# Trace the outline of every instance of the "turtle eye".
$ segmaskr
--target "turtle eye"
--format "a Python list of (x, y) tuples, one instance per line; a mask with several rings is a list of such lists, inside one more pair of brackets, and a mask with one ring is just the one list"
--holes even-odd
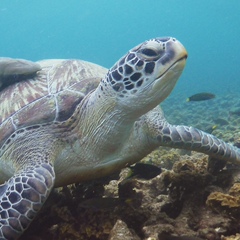
[(159, 55), (159, 53), (158, 52), (154, 50), (149, 48), (144, 48), (146, 49), (142, 49), (141, 53), (147, 56), (151, 57), (155, 57)]
[(151, 60), (149, 61), (156, 60), (160, 57), (160, 52), (153, 48), (144, 48), (140, 50), (140, 53), (142, 57), (146, 60)]

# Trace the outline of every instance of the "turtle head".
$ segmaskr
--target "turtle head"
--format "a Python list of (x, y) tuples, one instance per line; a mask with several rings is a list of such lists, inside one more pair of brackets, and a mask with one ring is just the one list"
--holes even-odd
[(132, 111), (133, 109), (141, 112), (141, 114), (150, 110), (161, 102), (170, 94), (183, 70), (186, 62), (187, 52), (181, 43), (174, 38), (168, 37), (163, 38), (156, 38), (146, 41), (132, 49), (113, 66), (108, 72), (106, 76), (101, 82), (100, 87), (104, 94), (116, 98), (116, 104)]

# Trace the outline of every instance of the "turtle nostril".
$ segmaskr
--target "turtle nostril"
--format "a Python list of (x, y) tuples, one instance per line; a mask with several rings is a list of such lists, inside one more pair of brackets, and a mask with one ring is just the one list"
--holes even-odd
[(170, 40), (170, 37), (165, 37), (163, 38), (159, 38), (159, 41), (164, 42), (166, 42)]

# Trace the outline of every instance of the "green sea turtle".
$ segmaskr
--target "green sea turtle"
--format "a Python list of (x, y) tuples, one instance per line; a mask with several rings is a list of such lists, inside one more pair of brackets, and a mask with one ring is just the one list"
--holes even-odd
[(4, 184), (0, 185), (0, 239), (17, 239), (28, 226), (44, 203), (53, 187), (98, 178), (112, 173), (128, 165), (135, 163), (159, 146), (165, 146), (188, 149), (202, 152), (214, 157), (240, 164), (240, 153), (236, 148), (211, 135), (192, 127), (171, 125), (166, 121), (159, 105), (171, 92), (184, 68), (187, 56), (187, 52), (181, 43), (174, 38), (167, 37), (152, 39), (144, 42), (131, 50), (123, 57), (108, 71), (102, 67), (88, 62), (77, 60), (45, 60), (37, 62), (41, 69), (35, 76), (12, 84), (3, 89), (0, 93), (0, 181)]

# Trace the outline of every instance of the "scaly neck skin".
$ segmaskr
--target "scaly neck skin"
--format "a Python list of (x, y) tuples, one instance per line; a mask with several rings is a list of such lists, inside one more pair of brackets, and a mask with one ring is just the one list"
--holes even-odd
[(81, 108), (80, 116), (80, 120), (77, 127), (80, 134), (79, 138), (80, 140), (81, 151), (86, 149), (86, 155), (91, 158), (98, 158), (97, 161), (107, 161), (112, 159), (121, 149), (124, 144), (125, 140), (129, 138), (130, 132), (135, 120), (118, 107), (115, 99), (108, 95), (108, 96), (101, 91), (99, 86), (95, 91), (88, 95), (83, 101)]

